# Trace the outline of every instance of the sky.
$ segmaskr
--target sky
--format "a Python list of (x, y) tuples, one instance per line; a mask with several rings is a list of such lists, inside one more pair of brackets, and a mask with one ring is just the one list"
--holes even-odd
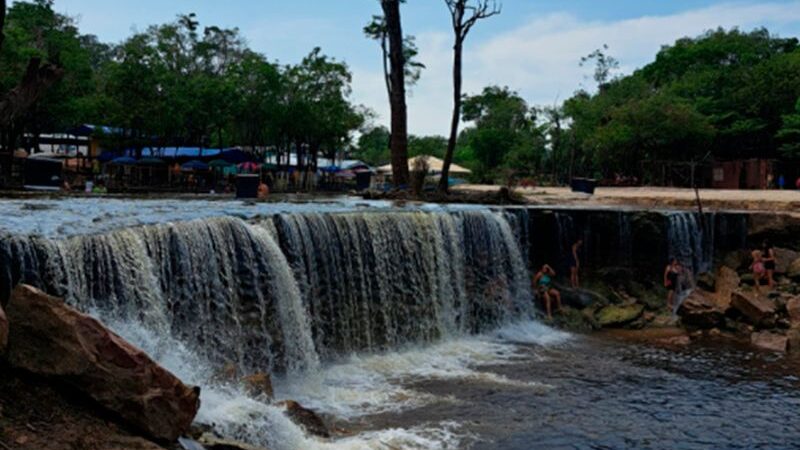
[[(507, 86), (516, 91), (532, 105), (550, 105), (568, 98), (579, 88), (592, 89), (591, 67), (579, 67), (580, 58), (607, 44), (609, 53), (621, 62), (620, 74), (627, 74), (651, 61), (662, 45), (718, 27), (750, 29), (764, 26), (781, 37), (800, 37), (800, 0), (742, 1), (676, 0), (500, 0), (503, 13), (478, 24), (468, 38), (465, 50), (464, 92), (473, 95), (489, 85)], [(120, 42), (133, 32), (145, 30), (149, 25), (171, 21), (179, 14), (195, 12), (201, 24), (240, 28), (250, 47), (282, 63), (297, 63), (317, 45), (325, 53), (347, 63), (353, 74), (353, 101), (377, 112), (376, 124), (388, 124), (389, 114), (378, 46), (363, 36), (362, 28), (380, 9), (378, 0), (55, 0), (55, 10), (77, 18), (81, 31), (97, 35), (103, 41)], [(419, 60), (427, 66), (418, 84), (412, 88), (408, 99), (410, 133), (421, 135), (447, 135), (452, 105), (452, 34), (449, 15), (443, 0), (408, 0), (402, 10), (404, 31), (417, 37)]]

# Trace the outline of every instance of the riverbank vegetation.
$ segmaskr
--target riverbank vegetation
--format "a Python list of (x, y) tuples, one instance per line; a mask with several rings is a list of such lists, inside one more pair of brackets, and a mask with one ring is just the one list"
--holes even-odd
[[(595, 76), (598, 86), (594, 92), (580, 90), (559, 106), (534, 106), (508, 87), (488, 86), (480, 93), (466, 96), (463, 108), (464, 119), (469, 124), (460, 134), (454, 161), (474, 170), (474, 182), (503, 181), (510, 175), (565, 182), (574, 174), (604, 178), (619, 173), (641, 177), (647, 175), (647, 163), (679, 163), (717, 159), (798, 159), (798, 126), (800, 90), (800, 47), (796, 38), (780, 38), (763, 29), (750, 31), (716, 29), (692, 38), (684, 38), (663, 48), (651, 63), (627, 76), (615, 76), (615, 61), (605, 48), (592, 53), (584, 62), (596, 62)], [(375, 138), (382, 132), (380, 126), (363, 134), (356, 151), (360, 157), (379, 163), (388, 159)], [(443, 147), (435, 147), (431, 154), (443, 156)], [(422, 142), (437, 142), (437, 137), (426, 137)], [(410, 145), (411, 156), (419, 150)]]
[[(74, 19), (55, 12), (51, 0), (12, 3), (8, 8), (0, 57), (0, 90), (6, 98), (26, 77), (32, 59), (41, 62), (40, 78), (47, 77), (23, 114), (7, 114), (10, 122), (4, 125), (4, 147), (17, 148), (22, 135), (62, 132), (82, 123), (107, 124), (106, 146), (116, 148), (175, 146), (223, 147), (232, 145), (265, 148), (283, 155), (298, 151), (301, 162), (319, 156), (347, 155), (378, 166), (391, 162), (392, 133), (375, 119), (374, 114), (351, 100), (351, 73), (348, 65), (314, 48), (297, 64), (282, 64), (250, 49), (239, 30), (201, 25), (193, 14), (181, 15), (173, 22), (149, 27), (118, 44), (103, 43), (95, 36), (82, 34)], [(579, 90), (559, 105), (535, 105), (510, 86), (488, 86), (480, 91), (458, 95), (456, 116), (463, 125), (452, 151), (454, 162), (473, 170), (472, 181), (506, 183), (510, 178), (538, 183), (565, 183), (575, 175), (610, 179), (619, 174), (647, 182), (654, 171), (673, 164), (755, 158), (800, 162), (800, 46), (796, 38), (781, 38), (764, 29), (746, 31), (735, 29), (716, 29), (663, 46), (650, 63), (628, 75), (618, 74), (620, 63), (604, 45), (576, 63), (591, 71), (597, 88)], [(368, 38), (377, 39), (383, 54), (388, 97), (397, 104), (398, 116), (404, 116), (399, 92), (425, 74), (412, 38), (389, 24), (379, 15), (365, 29)], [(452, 145), (444, 129), (441, 136), (409, 136), (393, 146), (405, 157), (426, 154), (446, 158)], [(403, 49), (392, 59), (392, 41)]]

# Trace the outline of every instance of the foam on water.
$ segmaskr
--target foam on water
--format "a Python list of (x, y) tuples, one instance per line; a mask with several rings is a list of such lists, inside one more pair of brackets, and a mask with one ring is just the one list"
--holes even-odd
[[(553, 345), (568, 340), (569, 335), (532, 322), (511, 325), (494, 333), (457, 339), (425, 348), (415, 348), (379, 355), (354, 355), (341, 362), (323, 367), (320, 371), (298, 378), (275, 380), (276, 399), (293, 399), (310, 408), (345, 419), (385, 412), (396, 412), (422, 406), (429, 403), (455, 400), (426, 394), (404, 386), (407, 382), (431, 379), (468, 379), (480, 382), (504, 384), (535, 389), (548, 388), (543, 384), (515, 381), (480, 368), (484, 366), (509, 363), (519, 356), (520, 348), (500, 336), (513, 336), (514, 341), (535, 344)], [(361, 449), (453, 449), (478, 438), (461, 430), (461, 425), (455, 422), (426, 423), (407, 429), (388, 429), (368, 432), (334, 441), (324, 441), (309, 436), (285, 416), (283, 408), (249, 396), (241, 386), (219, 382), (214, 369), (179, 341), (154, 331), (137, 322), (121, 322), (113, 318), (99, 317), (111, 328), (155, 358), (158, 362), (189, 384), (201, 386), (201, 408), (196, 419), (198, 423), (213, 424), (222, 434), (257, 445), (266, 445), (274, 449), (315, 449), (338, 450)]]

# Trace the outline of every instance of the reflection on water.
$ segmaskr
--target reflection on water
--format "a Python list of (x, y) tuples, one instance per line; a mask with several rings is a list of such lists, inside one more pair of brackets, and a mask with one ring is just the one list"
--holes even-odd
[(800, 410), (800, 362), (798, 358), (757, 352), (718, 341), (697, 342), (686, 348), (661, 348), (648, 344), (624, 342), (601, 337), (584, 337), (556, 348), (527, 345), (523, 351), (530, 357), (517, 359), (514, 363), (481, 368), (508, 379), (546, 384), (553, 389), (531, 389), (517, 383), (500, 383), (472, 378), (459, 380), (433, 379), (410, 383), (412, 388), (453, 401), (434, 403), (419, 409), (402, 413), (373, 416), (366, 421), (373, 427), (383, 428), (414, 423), (454, 420), (462, 423), (464, 432), (476, 437), (476, 441), (462, 441), (462, 445), (477, 449), (707, 449), (799, 448), (800, 436), (797, 415)]

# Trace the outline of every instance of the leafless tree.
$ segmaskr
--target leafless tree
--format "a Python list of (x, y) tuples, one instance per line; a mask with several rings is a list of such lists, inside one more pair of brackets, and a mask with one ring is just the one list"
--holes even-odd
[(439, 186), (439, 192), (447, 192), (449, 185), (449, 172), (457, 141), (459, 125), (461, 117), (462, 91), (463, 45), (470, 31), (478, 21), (492, 17), (501, 13), (501, 5), (494, 0), (444, 0), (451, 14), (454, 35), (453, 90), (454, 105), (449, 139)]

